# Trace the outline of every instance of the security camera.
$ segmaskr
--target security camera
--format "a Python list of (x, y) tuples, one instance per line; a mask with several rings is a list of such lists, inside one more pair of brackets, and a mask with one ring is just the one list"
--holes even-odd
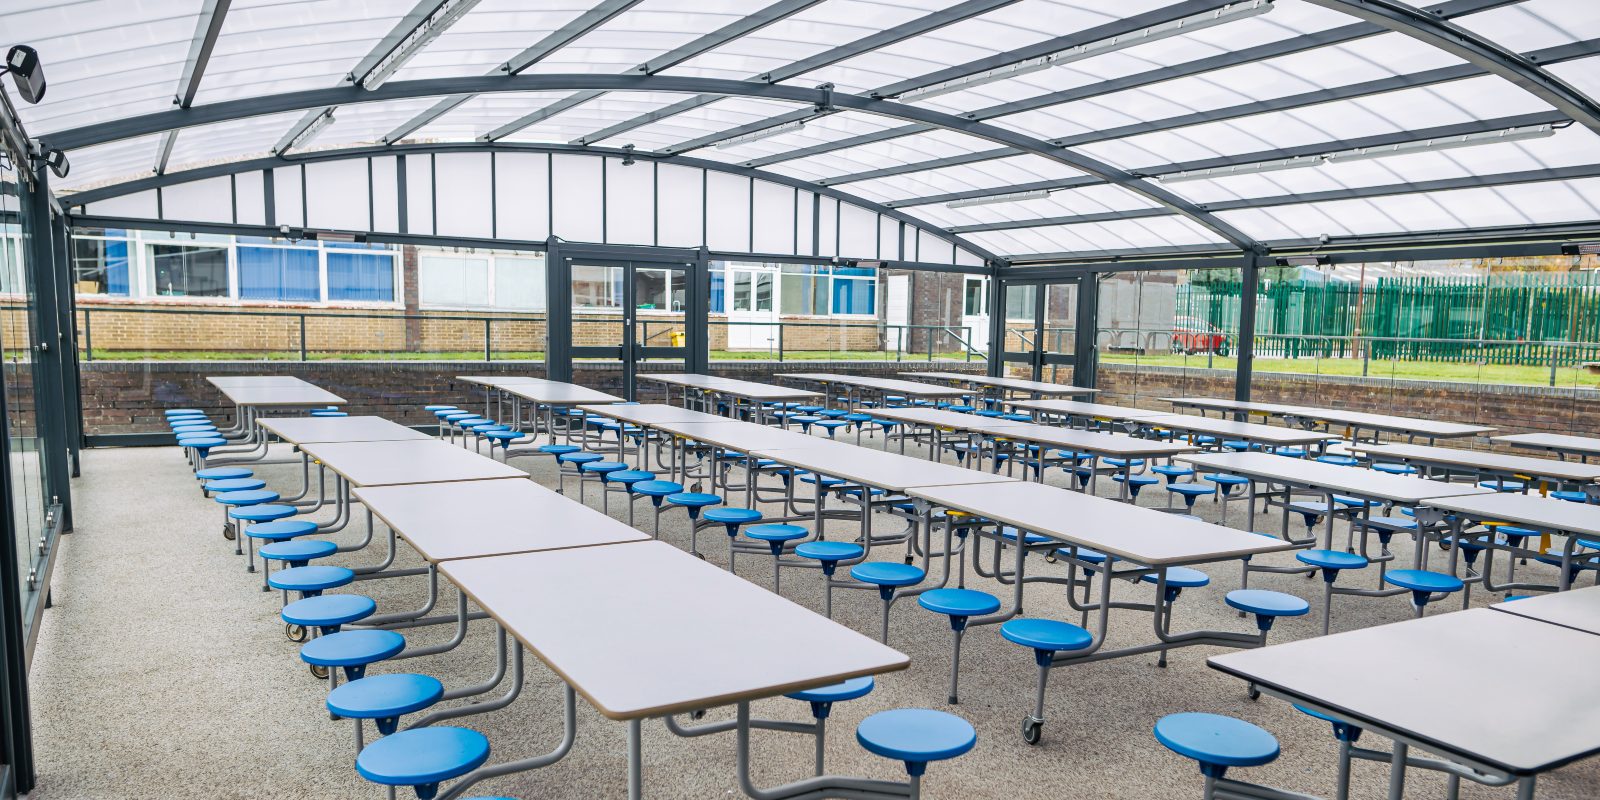
[(7, 54), (4, 71), (12, 76), (13, 83), (24, 100), (31, 104), (36, 104), (43, 99), (46, 89), (45, 77), (36, 51), (27, 45), (15, 45)]

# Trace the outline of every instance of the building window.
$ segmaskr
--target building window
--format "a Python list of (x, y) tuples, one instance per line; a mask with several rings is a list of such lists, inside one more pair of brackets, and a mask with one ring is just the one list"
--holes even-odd
[(719, 269), (710, 271), (709, 313), (725, 313), (725, 272)]
[(876, 268), (840, 267), (833, 270), (832, 285), (832, 313), (836, 315), (874, 315), (876, 311), (876, 295), (877, 289)]
[(546, 305), (545, 264), (543, 256), (533, 257), (497, 256), (492, 259), (494, 278), (494, 304), (495, 308), (539, 312), (544, 312)]
[(246, 246), (240, 245), (237, 249), (238, 298), (246, 300), (316, 302), (321, 299), (319, 252), (316, 248)]
[(488, 258), (459, 255), (421, 255), (418, 262), (419, 301), (427, 305), (454, 307), (486, 307), (491, 305), (489, 262)]
[(986, 312), (986, 281), (982, 279), (973, 279), (969, 278), (965, 280), (963, 303), (963, 315), (970, 317), (983, 316)]
[(129, 274), (130, 262), (129, 242), (124, 239), (79, 238), (72, 240), (72, 257), (75, 291), (81, 294), (118, 295), (125, 296), (130, 294)]
[(625, 268), (593, 265), (572, 265), (571, 270), (571, 303), (574, 310), (616, 310), (622, 308), (622, 278)]
[(228, 268), (228, 250), (226, 246), (206, 245), (148, 244), (147, 251), (152, 273), (151, 295), (167, 297), (229, 297)]
[(1005, 287), (1005, 304), (1006, 320), (1013, 321), (1032, 322), (1035, 318), (1037, 313), (1036, 302), (1038, 286), (1034, 285), (1026, 285), (1018, 286), (1014, 285)]
[(780, 311), (786, 315), (825, 315), (829, 313), (827, 268), (809, 265), (784, 264), (781, 273)]

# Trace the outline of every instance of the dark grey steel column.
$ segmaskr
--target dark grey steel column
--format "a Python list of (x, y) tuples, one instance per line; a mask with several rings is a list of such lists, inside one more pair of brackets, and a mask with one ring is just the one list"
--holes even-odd
[(1097, 347), (1098, 311), (1098, 273), (1088, 272), (1081, 276), (1077, 289), (1076, 324), (1073, 385), (1088, 388), (1095, 388), (1097, 384), (1098, 351)]
[(1004, 281), (1001, 277), (1000, 265), (994, 262), (990, 262), (989, 282), (988, 286), (989, 338), (987, 372), (989, 376), (1000, 376), (1004, 374), (1004, 364), (1005, 310), (1004, 306), (1005, 288)]
[(50, 233), (62, 279), (58, 281), (58, 298), (59, 324), (63, 339), (58, 353), (62, 371), (63, 412), (67, 435), (65, 441), (71, 478), (80, 476), (80, 453), (84, 443), (80, 370), (76, 322), (75, 279), (73, 272), (68, 228), (64, 216), (54, 215), (51, 222)]
[(572, 321), (570, 295), (570, 270), (562, 253), (559, 238), (553, 235), (549, 237), (546, 254), (547, 340), (545, 349), (546, 377), (551, 380), (570, 381), (572, 377), (571, 339), (572, 335)]
[(685, 372), (705, 374), (709, 369), (709, 290), (710, 286), (709, 271), (709, 250), (703, 246), (696, 251), (695, 261), (689, 267), (688, 289), (686, 293), (685, 324)]
[(70, 341), (61, 331), (60, 296), (70, 267), (65, 263), (57, 263), (57, 249), (53, 238), (48, 170), (41, 165), (35, 172), (34, 184), (25, 205), (30, 233), (30, 258), (28, 266), (36, 297), (37, 339), (35, 345), (36, 414), (39, 428), (45, 485), (52, 502), (61, 504), (62, 530), (70, 530), (73, 523), (67, 450), (69, 443), (63, 387), (63, 350)]
[(1241, 288), (1240, 317), (1238, 325), (1237, 360), (1235, 379), (1235, 400), (1248, 401), (1251, 397), (1251, 383), (1253, 375), (1253, 356), (1256, 314), (1256, 298), (1260, 266), (1271, 261), (1258, 252), (1246, 253), (1241, 271)]

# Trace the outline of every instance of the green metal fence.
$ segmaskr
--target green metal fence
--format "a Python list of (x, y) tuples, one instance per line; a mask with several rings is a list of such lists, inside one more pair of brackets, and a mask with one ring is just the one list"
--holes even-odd
[[(1479, 361), (1497, 364), (1528, 365), (1600, 360), (1600, 282), (1592, 272), (1519, 272), (1480, 277), (1386, 277), (1365, 285), (1351, 282), (1267, 281), (1257, 295), (1256, 354), (1265, 357), (1356, 357), (1443, 362)], [(1179, 315), (1203, 320), (1230, 333), (1236, 332), (1240, 303), (1239, 281), (1212, 281), (1178, 286), (1177, 307)], [(1358, 346), (1356, 336), (1368, 337)], [(1370, 352), (1355, 351), (1364, 345)]]

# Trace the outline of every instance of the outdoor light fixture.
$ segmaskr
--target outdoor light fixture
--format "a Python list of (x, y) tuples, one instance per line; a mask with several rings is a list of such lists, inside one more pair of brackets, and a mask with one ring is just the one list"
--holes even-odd
[(901, 101), (924, 99), (951, 93), (1107, 53), (1204, 29), (1235, 20), (1267, 13), (1273, 8), (1271, 0), (1246, 0), (1213, 10), (1161, 23), (1128, 33), (1080, 45), (1060, 51), (909, 90), (898, 95)]
[(621, 148), (625, 153), (622, 162), (622, 166), (633, 166), (636, 162), (634, 156), (635, 145), (630, 143), (625, 145)]
[(785, 133), (802, 129), (804, 125), (804, 120), (795, 120), (786, 123), (736, 136), (715, 143), (715, 147), (719, 149), (725, 149)]
[(407, 62), (475, 6), (480, 0), (446, 0), (379, 61), (360, 81), (365, 90), (376, 90)]
[(293, 137), (288, 144), (276, 154), (281, 155), (293, 149), (307, 145), (314, 138), (335, 121), (332, 108), (330, 108)]
[(1014, 202), (1045, 198), (1050, 194), (1049, 190), (1034, 190), (954, 200), (946, 203), (946, 207), (953, 209), (975, 206)]
[(43, 162), (57, 178), (66, 178), (70, 170), (70, 165), (64, 152), (59, 149), (44, 149), (39, 147), (35, 141), (35, 159)]
[(1325, 265), (1329, 263), (1329, 259), (1325, 256), (1297, 256), (1281, 258), (1277, 260), (1279, 266), (1311, 267)]
[(1324, 154), (1175, 172), (1157, 176), (1161, 182), (1166, 183), (1222, 178), (1234, 175), (1247, 174), (1321, 166), (1327, 163), (1339, 163), (1401, 155), (1551, 137), (1558, 129), (1552, 123), (1409, 141), (1370, 147), (1348, 149)]
[(7, 54), (4, 72), (9, 73), (17, 90), (24, 100), (30, 104), (36, 104), (43, 99), (46, 89), (46, 80), (36, 51), (31, 47), (24, 45), (15, 45)]
[(347, 232), (323, 231), (305, 231), (305, 238), (313, 239), (318, 241), (348, 243), (360, 243), (365, 241), (365, 236)]
[(1565, 245), (1561, 248), (1564, 255), (1600, 255), (1600, 242), (1587, 242)]

